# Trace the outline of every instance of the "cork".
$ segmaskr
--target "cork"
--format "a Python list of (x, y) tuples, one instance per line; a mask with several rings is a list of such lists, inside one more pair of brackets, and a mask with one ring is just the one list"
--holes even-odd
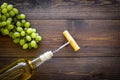
[(78, 51), (80, 48), (76, 41), (74, 39), (66, 29), (63, 33), (63, 34), (72, 47), (74, 50), (74, 51)]

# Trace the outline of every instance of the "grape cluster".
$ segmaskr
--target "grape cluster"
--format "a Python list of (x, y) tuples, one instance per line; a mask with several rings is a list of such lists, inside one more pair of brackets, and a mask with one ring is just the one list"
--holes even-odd
[(29, 27), (31, 26), (30, 22), (26, 21), (26, 16), (24, 14), (20, 14), (18, 9), (13, 6), (12, 4), (4, 3), (0, 6), (0, 31), (2, 34), (3, 35), (7, 35), (12, 38), (14, 43), (16, 44), (20, 44), (23, 48), (23, 49), (27, 49), (36, 48), (39, 46), (37, 45), (39, 41), (41, 41), (42, 38), (41, 37), (36, 31), (36, 29)]

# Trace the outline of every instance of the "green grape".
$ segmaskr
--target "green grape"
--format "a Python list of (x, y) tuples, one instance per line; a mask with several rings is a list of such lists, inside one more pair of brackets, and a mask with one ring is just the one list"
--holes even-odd
[(32, 33), (31, 36), (32, 38), (36, 38), (36, 33)]
[(12, 17), (16, 15), (15, 14), (14, 11), (10, 11), (9, 13)]
[(26, 16), (24, 14), (20, 14), (20, 19), (25, 19)]
[(8, 35), (9, 34), (9, 30), (8, 29), (4, 29), (4, 32), (3, 30), (4, 35)]
[(19, 19), (20, 19), (20, 15), (17, 15), (16, 18)]
[(37, 36), (40, 36), (38, 35), (40, 34), (36, 33)]
[(27, 49), (28, 48), (28, 44), (26, 42), (23, 46), (23, 49)]
[(16, 35), (15, 37), (13, 32), (11, 37), (14, 39), (16, 38)]
[(9, 13), (5, 13), (4, 15), (8, 18), (10, 16)]
[(27, 31), (28, 28), (24, 28), (24, 31)]
[(6, 26), (6, 22), (4, 20), (2, 23), (2, 26)]
[(13, 33), (14, 32), (10, 32), (9, 35), (9, 37), (12, 37)]
[(11, 24), (11, 22), (12, 21), (8, 20), (6, 22), (7, 25)]
[(21, 46), (25, 44), (25, 40), (24, 39), (20, 39), (20, 41), (19, 42)]
[(2, 15), (1, 18), (2, 21), (5, 21), (6, 20), (6, 16), (4, 15)]
[(32, 48), (31, 43), (28, 43), (29, 49), (31, 49)]
[(0, 19), (1, 21), (1, 16), (2, 16), (0, 12)]
[(13, 5), (9, 4), (7, 7), (8, 12), (9, 11), (13, 9)]
[(30, 44), (31, 44), (31, 47), (35, 47), (37, 45), (35, 41), (33, 39)]
[(15, 29), (19, 32), (23, 31), (23, 28), (22, 27), (18, 27)]
[(2, 10), (3, 15), (4, 14), (7, 13), (7, 9), (5, 8), (3, 9)]
[(17, 8), (13, 8), (14, 13), (16, 14), (20, 13), (19, 12)]
[(26, 20), (21, 20), (22, 26), (23, 27), (26, 22)]
[(12, 23), (12, 18), (8, 18), (7, 20), (10, 20)]
[(35, 33), (36, 31), (37, 30), (33, 28), (33, 32)]
[(20, 38), (16, 38), (12, 41), (16, 44), (18, 44), (20, 40)]
[(2, 9), (6, 8), (8, 4), (7, 3), (3, 3), (1, 6), (1, 10)]
[(17, 27), (21, 27), (21, 22), (20, 21), (16, 21), (18, 22), (16, 23)]
[(21, 36), (25, 36), (25, 31), (21, 31), (20, 35), (21, 33)]
[(38, 42), (42, 40), (42, 37), (40, 36), (36, 36), (35, 40)]
[(36, 44), (34, 48), (38, 48), (38, 44), (37, 46)]
[(27, 34), (26, 39), (27, 41), (31, 41), (31, 37), (28, 35)]
[(2, 22), (0, 22), (0, 27), (2, 27)]
[(10, 30), (14, 28), (14, 25), (10, 24), (9, 26), (8, 24), (8, 29)]
[(16, 37), (20, 37), (20, 33), (18, 32), (14, 32), (14, 36)]
[(21, 20), (22, 24), (26, 23), (26, 20), (22, 20), (22, 22)]
[(27, 31), (28, 34), (31, 34), (33, 32), (32, 28), (28, 28)]
[(31, 27), (30, 26), (30, 22), (27, 22), (23, 25), (27, 28)]

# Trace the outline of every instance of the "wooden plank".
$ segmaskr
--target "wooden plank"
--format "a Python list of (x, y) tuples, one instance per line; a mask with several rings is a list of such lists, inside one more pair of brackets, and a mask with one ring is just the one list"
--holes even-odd
[(73, 1), (69, 0), (68, 1), (58, 0), (51, 1), (45, 0), (46, 1), (40, 0), (33, 0), (35, 1), (29, 0), (16, 0), (18, 1), (14, 0), (10, 1), (11, 0), (4, 0), (0, 2), (1, 5), (3, 2), (7, 2), (15, 5), (15, 7), (17, 7), (20, 11), (21, 12), (26, 14), (29, 20), (30, 19), (120, 19), (120, 1), (115, 0), (117, 1), (115, 2), (112, 0), (111, 1), (105, 0), (100, 1), (96, 0), (89, 0), (91, 1), (85, 0), (77, 0)]
[(28, 19), (32, 20), (35, 19), (39, 20), (40, 19), (87, 19), (91, 20), (92, 18), (92, 20), (97, 19), (103, 19), (101, 20), (106, 19), (104, 20), (112, 19), (112, 20), (116, 19), (116, 20), (120, 19), (120, 12), (85, 12), (73, 13), (75, 14), (71, 13), (64, 13), (59, 12), (55, 13), (24, 13), (26, 14)]
[(120, 44), (120, 0), (1, 0), (0, 3), (7, 2), (12, 4), (19, 9), (21, 13), (25, 13), (27, 16), (28, 21), (30, 21), (32, 25), (32, 27), (37, 29), (38, 33), (42, 34), (43, 40), (39, 45), (38, 49), (27, 50), (23, 50), (19, 45), (13, 44), (12, 39), (8, 37), (0, 35), (0, 69), (12, 62), (22, 57), (23, 58), (28, 58), (32, 59), (36, 57), (44, 52), (48, 50), (53, 50), (55, 49), (66, 42), (66, 40), (63, 36), (62, 33), (65, 29), (69, 30), (71, 34), (75, 39), (77, 41), (81, 48), (81, 50), (76, 53), (74, 52), (70, 46), (66, 47), (57, 54), (54, 55), (53, 59), (50, 60), (43, 64), (35, 70), (35, 74), (33, 76), (30, 80), (84, 80), (119, 80), (120, 78)]
[[(39, 67), (35, 70), (35, 73), (30, 80), (36, 80), (34, 79), (39, 80), (37, 79), (42, 80), (48, 80), (46, 79), (53, 80), (81, 80), (79, 79), (85, 80), (83, 79), (92, 80), (105, 80), (103, 79), (109, 80), (113, 79), (115, 80), (119, 80), (120, 78), (120, 70), (119, 72), (120, 62), (119, 63), (120, 58), (118, 57), (105, 57), (107, 58), (103, 57), (83, 57), (85, 58), (81, 57), (83, 58), (54, 58), (46, 62)], [(4, 58), (0, 57), (0, 68), (1, 68), (14, 61), (15, 60), (17, 60), (17, 58)]]
[[(91, 11), (90, 7), (91, 9), (92, 7), (92, 10), (100, 11), (102, 10), (106, 11), (104, 10), (113, 11), (120, 11), (119, 9), (120, 7), (120, 1), (118, 0), (108, 0), (110, 1), (106, 0), (88, 0), (90, 1), (86, 0), (73, 0), (75, 1), (71, 0), (65, 0), (67, 1), (63, 0), (53, 0), (55, 1), (47, 0), (42, 1), (44, 0), (33, 0), (35, 1), (29, 0), (16, 0), (18, 1), (14, 0), (10, 1), (11, 0), (2, 0), (0, 3), (1, 4), (5, 2), (12, 4), (16, 5), (14, 6), (22, 9), (24, 8), (25, 9), (30, 9), (28, 10), (35, 8), (33, 9), (38, 9), (38, 8), (43, 10), (44, 8), (44, 10), (51, 9), (70, 9), (72, 10), (76, 8), (76, 9), (80, 9), (80, 11), (86, 11), (86, 9), (89, 11)], [(97, 7), (101, 9), (99, 10), (97, 10)], [(108, 9), (111, 7), (113, 9)]]
[(75, 39), (77, 41), (81, 48), (81, 50), (76, 53), (72, 50), (71, 46), (68, 46), (61, 51), (57, 54), (55, 54), (55, 57), (75, 57), (94, 56), (120, 56), (120, 35), (119, 33), (120, 29), (120, 25), (119, 20), (29, 20), (31, 23), (33, 28), (36, 28), (39, 34), (40, 32), (41, 36), (42, 34), (43, 40), (39, 45), (39, 48), (37, 49), (27, 50), (23, 50), (19, 45), (13, 44), (12, 39), (7, 37), (0, 36), (0, 56), (9, 57), (35, 57), (39, 55), (48, 50), (53, 50), (57, 48), (66, 42), (67, 42), (65, 38), (63, 36), (62, 32), (67, 29), (68, 30), (69, 30), (71, 34)]

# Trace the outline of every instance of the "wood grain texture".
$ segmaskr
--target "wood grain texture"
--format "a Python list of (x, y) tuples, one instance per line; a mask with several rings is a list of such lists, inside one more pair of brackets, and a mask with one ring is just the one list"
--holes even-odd
[[(55, 54), (55, 57), (73, 57), (92, 56), (120, 56), (120, 37), (119, 30), (120, 32), (120, 27), (119, 20), (30, 20), (32, 27), (36, 28), (39, 33), (43, 36), (43, 41), (39, 44), (39, 48), (34, 50), (22, 50), (22, 49), (19, 45), (13, 44), (12, 39), (11, 39), (7, 37), (1, 37), (0, 42), (3, 42), (1, 43), (0, 44), (0, 51), (1, 55), (0, 56), (22, 57), (23, 55), (20, 54), (24, 54), (24, 57), (35, 57), (45, 51), (49, 50), (53, 50), (57, 48), (66, 42), (68, 41), (63, 37), (63, 36), (62, 32), (67, 29), (68, 30), (69, 30), (71, 34), (76, 40), (80, 46), (81, 48), (82, 49), (75, 54), (73, 54), (74, 52), (71, 46), (68, 46), (61, 51), (60, 50), (59, 54)], [(15, 50), (10, 50), (13, 49)]]
[(13, 4), (19, 9), (21, 13), (25, 13), (27, 16), (27, 20), (31, 22), (31, 27), (37, 29), (37, 32), (41, 34), (43, 38), (42, 42), (39, 43), (39, 48), (37, 49), (27, 50), (23, 50), (20, 46), (13, 43), (11, 38), (10, 38), (6, 36), (2, 36), (0, 33), (0, 68), (1, 68), (16, 60), (20, 58), (28, 58), (32, 59), (36, 57), (44, 52), (48, 50), (53, 50), (57, 48), (66, 42), (67, 42), (62, 33), (63, 31), (67, 29), (75, 39), (80, 46), (82, 48), (76, 54), (71, 47), (72, 46), (67, 46), (57, 54), (54, 55), (53, 59), (45, 63), (35, 70), (35, 73), (30, 80), (120, 80), (120, 26), (120, 0), (1, 0), (0, 3), (7, 2)]
[[(120, 58), (118, 57), (113, 57), (115, 58), (109, 57), (105, 57), (107, 58), (101, 57), (85, 57), (83, 58), (54, 58), (46, 62), (36, 69), (34, 74), (30, 80), (43, 80), (47, 79), (52, 80), (72, 80), (70, 79), (77, 80), (85, 80), (83, 79), (92, 80), (105, 80), (103, 79), (111, 80), (111, 79), (115, 80), (119, 78), (120, 74), (119, 70), (118, 72), (120, 65), (118, 61), (120, 60)], [(2, 68), (2, 67), (7, 65), (8, 61), (10, 63), (14, 61), (15, 60), (17, 60), (17, 58), (0, 58), (0, 61), (2, 61), (5, 63), (0, 64), (0, 68)], [(114, 70), (113, 68), (114, 66)], [(113, 76), (110, 76), (111, 75)], [(40, 79), (37, 79), (38, 78)]]
[(28, 17), (28, 19), (120, 19), (120, 1), (118, 0), (109, 0), (111, 1), (107, 0), (33, 0), (35, 1), (31, 0), (11, 0), (13, 1), (7, 0), (3, 0), (2, 2), (1, 0), (1, 5), (3, 1), (8, 2), (15, 5), (17, 8), (21, 9), (21, 12), (25, 13)]

